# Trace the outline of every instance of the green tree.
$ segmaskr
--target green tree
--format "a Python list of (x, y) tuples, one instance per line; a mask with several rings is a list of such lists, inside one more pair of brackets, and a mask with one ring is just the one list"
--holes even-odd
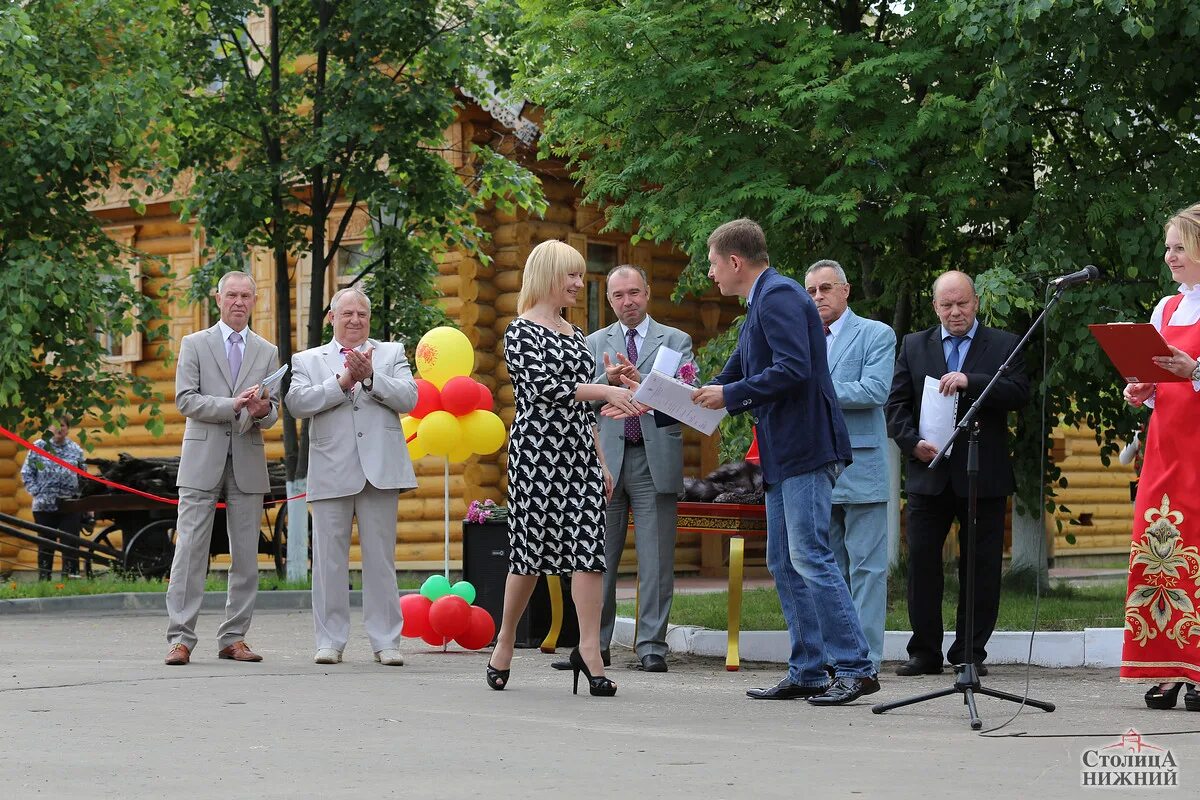
[[(707, 233), (725, 219), (746, 215), (764, 222), (776, 266), (796, 274), (818, 257), (838, 257), (850, 271), (856, 309), (890, 322), (900, 335), (933, 323), (928, 287), (934, 274), (953, 267), (976, 275), (987, 322), (1023, 332), (1042, 305), (1046, 278), (1095, 262), (1107, 273), (1105, 282), (1072, 291), (1049, 318), (1044, 338), (1035, 339), (1027, 358), (1037, 388), (1047, 390), (1018, 418), (1018, 478), (1025, 507), (1035, 508), (1042, 485), (1062, 485), (1057, 467), (1040, 468), (1049, 433), (1059, 422), (1090, 424), (1098, 433), (1106, 460), (1138, 421), (1120, 400), (1120, 382), (1086, 332), (1086, 322), (1147, 318), (1153, 302), (1170, 289), (1158, 255), (1166, 211), (1193, 202), (1197, 177), (1195, 64), (1200, 8), (1183, 0), (1148, 3), (1111, 0), (944, 0), (903, 8), (887, 1), (801, 0), (768, 3), (739, 0), (521, 0), (529, 26), (521, 85), (546, 108), (544, 148), (568, 159), (590, 202), (604, 206), (609, 226), (680, 244), (693, 256), (677, 292), (703, 292)], [(746, 429), (727, 425), (725, 455), (744, 452)], [(715, 366), (733, 344), (727, 335), (700, 357)]]
[[(274, 258), (277, 325), (274, 335), (282, 360), (290, 359), (292, 333), (290, 279), (293, 261), (304, 253), (311, 256), (310, 316), (298, 340), (312, 347), (322, 342), (325, 276), (356, 213), (368, 212), (375, 224), (359, 263), (370, 268), (364, 278), (376, 304), (375, 325), (412, 340), (445, 317), (427, 302), (433, 295), (437, 256), (456, 247), (485, 260), (474, 213), (486, 204), (539, 210), (543, 204), (535, 177), (494, 149), (466, 143), (458, 172), (444, 156), (444, 134), (461, 103), (458, 87), (484, 92), (487, 76), (508, 74), (502, 55), (514, 16), (507, 3), (464, 0), (397, 2), (390, 0), (209, 0), (188, 4), (184, 16), (190, 35), (184, 61), (192, 67), (193, 101), (181, 114), (180, 131), (196, 182), (183, 210), (202, 223), (214, 256), (195, 285), (200, 294), (211, 285), (202, 278), (242, 262), (249, 246), (269, 248)], [(300, 446), (294, 419), (284, 417), (284, 436), (289, 478), (306, 476), (306, 449)]]
[(160, 334), (152, 298), (144, 297), (130, 278), (127, 263), (138, 254), (122, 251), (87, 208), (111, 184), (132, 192), (172, 157), (170, 128), (159, 111), (178, 90), (172, 59), (172, 20), (179, 4), (169, 0), (45, 0), (33, 3), (4, 3), (0, 8), (0, 328), (0, 424), (33, 433), (56, 412), (98, 412), (103, 427), (111, 432), (126, 426), (125, 395), (132, 392), (151, 413), (149, 428), (162, 430), (148, 379), (104, 367), (102, 333), (118, 339), (137, 330), (151, 338)]

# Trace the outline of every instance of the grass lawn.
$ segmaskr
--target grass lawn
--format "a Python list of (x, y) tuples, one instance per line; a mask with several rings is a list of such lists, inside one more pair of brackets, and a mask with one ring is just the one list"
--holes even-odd
[[(1092, 627), (1123, 627), (1126, 585), (1122, 582), (1098, 582), (1082, 588), (1064, 584), (1053, 588), (1041, 597), (1037, 630), (1071, 631)], [(718, 630), (727, 629), (727, 591), (705, 594), (678, 594), (674, 599), (670, 621), (674, 624), (695, 625)], [(754, 589), (743, 593), (742, 630), (784, 630), (785, 626), (775, 589)], [(1033, 623), (1034, 595), (1021, 592), (1003, 591), (997, 630), (1029, 631)], [(910, 630), (905, 599), (900, 597), (889, 601), (886, 629), (891, 630)], [(943, 606), (944, 625), (953, 629), (957, 602), (957, 588), (948, 583)], [(618, 603), (618, 615), (634, 616), (633, 602)]]
[[(133, 592), (165, 592), (168, 584), (166, 580), (130, 579), (108, 576), (91, 579), (77, 579), (42, 581), (16, 581), (9, 579), (0, 584), (0, 600)], [(259, 584), (259, 591), (300, 590), (311, 590), (311, 581), (290, 582), (271, 574), (261, 574)], [(426, 576), (419, 573), (401, 573), (397, 581), (401, 589), (418, 589)], [(206, 580), (206, 591), (225, 591), (227, 586), (225, 578), (210, 576)], [(357, 574), (352, 577), (353, 589), (361, 589), (361, 577)]]

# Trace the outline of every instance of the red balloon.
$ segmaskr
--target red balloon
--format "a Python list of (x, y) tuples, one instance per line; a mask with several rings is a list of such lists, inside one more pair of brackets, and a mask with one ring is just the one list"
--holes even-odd
[(456, 416), (460, 416), (474, 410), (479, 401), (478, 383), (469, 377), (465, 376), (458, 376), (450, 379), (444, 384), (441, 390), (441, 400), (443, 409)]
[(434, 384), (427, 380), (418, 378), (416, 382), (418, 396), (416, 405), (409, 414), (413, 417), (419, 419), (434, 411), (443, 410), (441, 394)]
[(479, 393), (479, 397), (474, 410), (481, 410), (492, 411), (494, 407), (494, 398), (487, 386), (481, 383), (476, 383)]
[(471, 620), (470, 606), (463, 598), (456, 595), (446, 595), (433, 602), (429, 612), (430, 630), (452, 640), (467, 630)]
[(401, 595), (400, 604), (403, 621), (402, 635), (411, 638), (419, 638), (426, 632), (430, 630), (429, 625), (429, 612), (432, 602), (427, 598), (417, 593)]
[(448, 638), (431, 630), (425, 630), (421, 636), (422, 640), (435, 647), (441, 647), (450, 641)]
[(457, 643), (466, 650), (478, 650), (490, 644), (496, 632), (495, 623), (491, 615), (487, 610), (477, 606), (470, 606), (470, 623), (466, 632), (456, 637)]

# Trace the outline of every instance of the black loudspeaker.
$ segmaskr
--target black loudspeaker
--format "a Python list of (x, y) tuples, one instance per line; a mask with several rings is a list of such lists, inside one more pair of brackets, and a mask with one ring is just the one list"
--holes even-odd
[[(502, 620), (504, 592), (509, 565), (508, 527), (506, 522), (494, 523), (463, 523), (463, 578), (476, 588), (475, 604), (491, 613), (498, 630)], [(529, 603), (517, 626), (515, 646), (526, 648), (539, 647), (550, 629), (552, 614), (548, 584), (545, 576), (540, 576)], [(563, 595), (563, 623), (557, 643), (560, 647), (578, 645), (578, 625), (569, 589), (569, 578), (562, 579)]]

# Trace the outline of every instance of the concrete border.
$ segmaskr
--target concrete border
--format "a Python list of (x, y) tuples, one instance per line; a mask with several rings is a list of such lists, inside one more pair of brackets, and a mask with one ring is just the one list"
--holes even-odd
[[(1089, 628), (1082, 631), (1038, 631), (1030, 654), (1030, 632), (999, 631), (994, 633), (988, 645), (988, 664), (1024, 664), (1029, 659), (1033, 665), (1051, 667), (1119, 667), (1120, 662), (1123, 628)], [(671, 625), (668, 630), (667, 643), (672, 652), (701, 656), (725, 658), (728, 632), (695, 627)], [(740, 636), (740, 656), (744, 661), (778, 663), (786, 663), (790, 653), (790, 642), (786, 631), (743, 631)], [(906, 645), (911, 634), (907, 631), (888, 631), (885, 636), (884, 661), (902, 661), (907, 659)], [(632, 648), (635, 623), (632, 618), (619, 617), (614, 630), (614, 641)], [(942, 649), (948, 649), (953, 639), (953, 634), (945, 634)]]
[[(153, 611), (165, 613), (165, 592), (130, 592), (88, 595), (0, 600), (0, 615), (69, 612), (89, 613), (111, 611)], [(256, 601), (256, 610), (306, 610), (311, 608), (311, 592), (306, 590), (259, 591)], [(218, 611), (225, 607), (226, 592), (206, 591), (202, 606), (203, 611)], [(361, 607), (361, 590), (350, 591), (350, 606)], [(402, 589), (401, 594), (409, 593)]]

